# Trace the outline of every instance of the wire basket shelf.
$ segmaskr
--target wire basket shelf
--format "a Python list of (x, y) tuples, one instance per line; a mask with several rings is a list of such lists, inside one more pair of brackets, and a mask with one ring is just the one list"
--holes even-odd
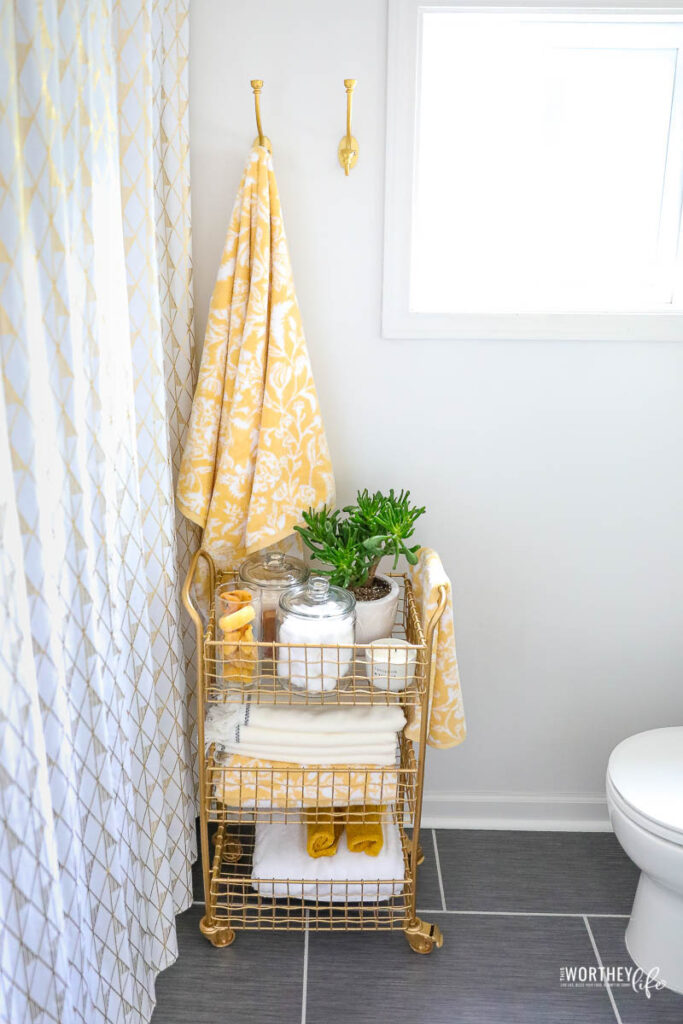
[[(400, 835), (404, 877), (380, 880), (360, 877), (334, 882), (292, 878), (261, 878), (253, 876), (254, 830), (244, 825), (236, 833), (222, 825), (217, 829), (211, 875), (210, 892), (214, 915), (218, 927), (254, 930), (300, 930), (308, 928), (318, 930), (370, 931), (404, 929), (409, 917), (413, 885), (409, 864), (410, 840), (398, 818), (394, 817)], [(372, 874), (371, 858), (358, 854), (359, 866), (368, 875)]]
[[(399, 602), (391, 638), (406, 640), (414, 651), (414, 661), (398, 660), (395, 648), (360, 644), (306, 644), (254, 641), (227, 642), (216, 622), (216, 610), (213, 601), (203, 641), (203, 655), (207, 703), (261, 703), (325, 705), (334, 704), (401, 704), (405, 707), (420, 707), (428, 685), (427, 647), (410, 583), (402, 574), (392, 574), (399, 584)], [(381, 662), (389, 668), (392, 689), (381, 688), (373, 682), (374, 668)], [(239, 587), (239, 577), (234, 571), (217, 574), (216, 586)], [(291, 683), (292, 676), (297, 679), (297, 686)], [(326, 688), (321, 690), (321, 677)]]
[(362, 822), (367, 815), (375, 815), (378, 808), (401, 807), (411, 820), (414, 812), (417, 780), (417, 764), (412, 743), (401, 734), (398, 744), (396, 765), (389, 767), (340, 766), (334, 765), (322, 768), (235, 766), (227, 755), (217, 754), (212, 745), (206, 760), (207, 798), (207, 819), (213, 823), (225, 823), (317, 820), (319, 815), (333, 807), (337, 820), (344, 822)]

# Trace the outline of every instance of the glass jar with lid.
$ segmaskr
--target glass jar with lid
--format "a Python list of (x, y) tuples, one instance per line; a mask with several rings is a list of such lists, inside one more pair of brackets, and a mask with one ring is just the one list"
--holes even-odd
[(283, 593), (293, 587), (305, 583), (309, 576), (309, 570), (302, 560), (279, 551), (268, 551), (254, 554), (243, 562), (239, 571), (240, 580), (250, 589), (258, 592), (258, 638), (270, 644), (276, 639), (276, 613), (279, 600)]
[(314, 576), (306, 583), (288, 591), (280, 598), (277, 615), (277, 637), (278, 641), (277, 670), (280, 677), (289, 680), (292, 686), (313, 692), (334, 689), (342, 677), (348, 673), (352, 662), (355, 630), (356, 604), (355, 597), (348, 591), (331, 585), (326, 577)]

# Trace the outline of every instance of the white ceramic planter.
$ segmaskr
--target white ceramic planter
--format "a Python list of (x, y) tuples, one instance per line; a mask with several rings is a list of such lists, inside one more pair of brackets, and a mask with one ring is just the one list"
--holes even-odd
[(399, 586), (395, 579), (378, 574), (377, 578), (385, 580), (390, 586), (390, 592), (378, 600), (370, 601), (364, 601), (358, 600), (356, 606), (356, 629), (355, 640), (356, 644), (362, 644), (391, 636), (396, 618), (399, 594)]

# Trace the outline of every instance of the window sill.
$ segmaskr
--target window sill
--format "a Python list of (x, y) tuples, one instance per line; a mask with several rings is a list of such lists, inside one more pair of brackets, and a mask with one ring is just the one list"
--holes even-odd
[(389, 309), (385, 300), (383, 313), (382, 336), (389, 339), (449, 339), (456, 340), (631, 341), (683, 342), (683, 312), (661, 312), (612, 314), (580, 313), (464, 314), (427, 314)]

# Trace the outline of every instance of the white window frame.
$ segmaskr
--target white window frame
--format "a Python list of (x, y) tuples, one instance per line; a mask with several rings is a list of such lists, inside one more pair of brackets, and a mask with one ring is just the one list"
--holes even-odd
[[(418, 62), (422, 12), (449, 9), (470, 13), (486, 12), (578, 15), (582, 13), (612, 15), (639, 15), (673, 21), (683, 17), (683, 3), (660, 0), (656, 6), (628, 2), (595, 4), (581, 0), (566, 2), (525, 0), (504, 4), (481, 0), (476, 4), (447, 0), (389, 0), (386, 159), (382, 336), (400, 339), (442, 339), (683, 341), (683, 311), (580, 313), (549, 312), (535, 313), (455, 313), (433, 314), (409, 310), (412, 209), (420, 68)], [(679, 54), (676, 88), (683, 88), (683, 54)], [(679, 257), (683, 252), (683, 232), (679, 237)]]

